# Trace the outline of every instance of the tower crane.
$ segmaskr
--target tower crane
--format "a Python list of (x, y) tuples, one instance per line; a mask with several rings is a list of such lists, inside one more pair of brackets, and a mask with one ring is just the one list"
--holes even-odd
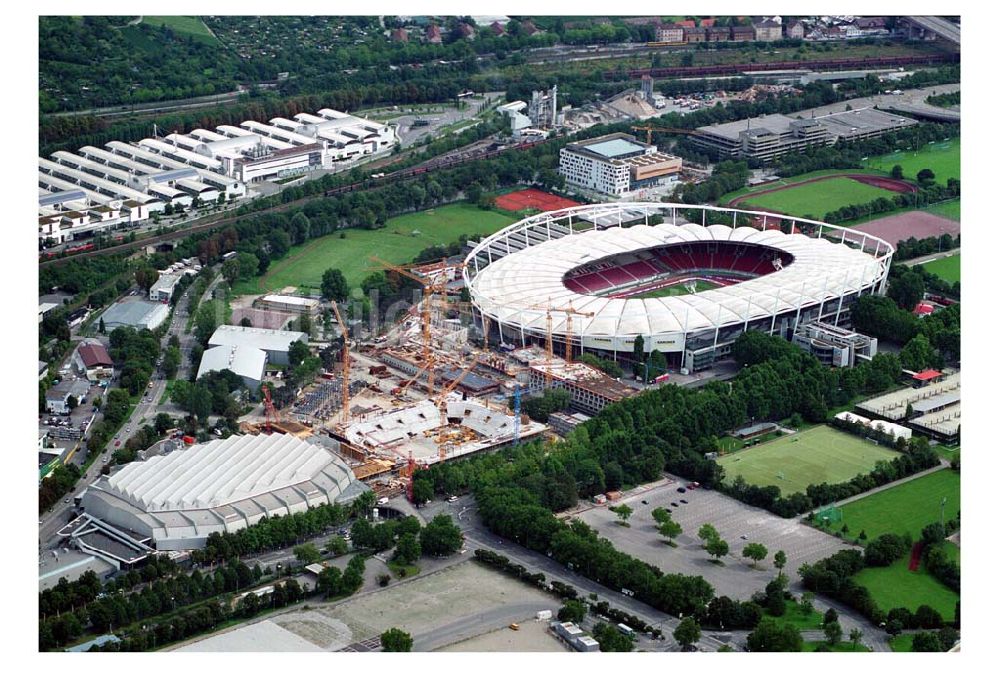
[[(424, 370), (430, 366), (432, 357), (431, 352), (431, 336), (430, 327), (431, 299), (433, 295), (444, 291), (446, 284), (429, 280), (410, 271), (405, 268), (385, 261), (374, 255), (369, 257), (371, 261), (377, 264), (383, 269), (393, 271), (417, 282), (422, 286), (423, 299), (421, 304), (422, 344), (422, 359)], [(432, 370), (428, 372), (428, 394), (432, 395), (434, 387), (434, 374)]]
[(481, 356), (477, 355), (463, 370), (459, 375), (446, 386), (442, 390), (435, 400), (435, 404), (440, 408), (445, 404), (445, 400), (447, 396), (481, 361)]
[(652, 134), (654, 131), (672, 134), (677, 134), (697, 136), (703, 136), (704, 134), (698, 130), (667, 127), (661, 127), (651, 125), (633, 126), (629, 129), (633, 131), (646, 131), (646, 144), (652, 144)]
[(350, 396), (350, 359), (349, 330), (347, 325), (343, 320), (340, 310), (335, 300), (332, 304), (334, 313), (337, 321), (341, 329), (343, 341), (342, 364), (342, 418), (345, 424), (350, 418), (349, 402)]
[(265, 423), (266, 431), (269, 435), (272, 431), (273, 424), (277, 422), (278, 417), (271, 396), (270, 390), (266, 384), (261, 384), (261, 391), (263, 395), (265, 414)]

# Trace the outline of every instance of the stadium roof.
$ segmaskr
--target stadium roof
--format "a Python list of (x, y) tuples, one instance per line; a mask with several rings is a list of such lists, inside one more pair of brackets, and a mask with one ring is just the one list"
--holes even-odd
[(145, 461), (129, 463), (113, 475), (103, 477), (89, 487), (83, 499), (83, 505), (88, 515), (154, 538), (158, 549), (182, 549), (202, 546), (210, 533), (237, 530), (257, 522), (263, 517), (302, 512), (310, 506), (352, 499), (367, 489), (355, 479), (349, 467), (327, 449), (291, 435), (236, 436), (179, 449), (165, 456), (155, 456)]
[[(467, 259), (471, 294), (478, 308), (500, 322), (540, 334), (546, 332), (546, 303), (553, 307), (571, 307), (594, 316), (577, 316), (573, 322), (574, 335), (589, 337), (650, 336), (701, 330), (761, 319), (876, 285), (885, 275), (883, 263), (864, 251), (816, 237), (720, 224), (705, 226), (696, 224), (617, 227), (602, 230), (574, 231), (571, 235), (547, 240), (531, 227), (546, 228), (544, 214), (521, 221), (482, 241)], [(753, 244), (770, 247), (790, 254), (795, 259), (778, 271), (747, 281), (694, 294), (653, 298), (611, 298), (573, 292), (562, 281), (571, 269), (609, 256), (667, 245), (711, 240)], [(575, 223), (582, 215), (613, 211), (619, 205), (590, 205), (556, 212), (556, 216), (572, 214)], [(482, 251), (496, 252), (492, 263), (476, 272), (475, 257)], [(552, 332), (565, 333), (566, 317), (563, 313), (552, 313)], [(532, 246), (502, 254), (527, 232)], [(646, 205), (650, 210), (665, 210), (661, 205)], [(882, 255), (892, 251), (887, 246)]]

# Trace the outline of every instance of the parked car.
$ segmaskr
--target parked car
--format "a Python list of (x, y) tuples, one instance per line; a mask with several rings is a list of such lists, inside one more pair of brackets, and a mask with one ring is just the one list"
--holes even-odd
[(680, 502), (684, 504), (688, 504), (688, 501), (685, 499), (680, 499)]
[(687, 490), (683, 487), (678, 487), (677, 490), (680, 493), (685, 493), (686, 491)]
[(678, 503), (672, 501), (670, 505), (676, 508), (677, 507), (679, 507)]

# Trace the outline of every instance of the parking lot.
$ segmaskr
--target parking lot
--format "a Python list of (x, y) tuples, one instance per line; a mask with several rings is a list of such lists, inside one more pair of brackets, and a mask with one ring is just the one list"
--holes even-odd
[[(755, 590), (761, 590), (777, 573), (773, 565), (773, 553), (784, 549), (788, 561), (784, 570), (794, 584), (799, 579), (796, 571), (801, 564), (813, 562), (847, 547), (842, 541), (805, 525), (794, 519), (784, 519), (760, 509), (750, 507), (717, 492), (698, 488), (679, 493), (680, 481), (647, 489), (637, 489), (611, 505), (628, 504), (634, 511), (627, 528), (614, 523), (620, 518), (604, 506), (596, 506), (575, 516), (596, 529), (620, 549), (667, 572), (702, 576), (714, 586), (717, 594), (747, 600)], [(730, 554), (721, 559), (725, 566), (712, 562), (697, 536), (698, 529), (705, 523), (712, 524), (730, 547)], [(660, 505), (672, 510), (672, 517), (684, 530), (676, 540), (677, 547), (669, 547), (657, 531), (650, 512)], [(758, 564), (759, 569), (752, 569), (740, 554), (746, 543), (760, 542), (768, 548), (768, 557)]]

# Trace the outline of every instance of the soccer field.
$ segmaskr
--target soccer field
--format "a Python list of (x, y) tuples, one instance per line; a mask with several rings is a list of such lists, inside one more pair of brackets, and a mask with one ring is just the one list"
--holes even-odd
[[(784, 436), (750, 449), (720, 457), (717, 461), (725, 470), (728, 483), (741, 474), (748, 483), (760, 486), (776, 485), (784, 496), (804, 490), (811, 484), (843, 482), (872, 469), (877, 461), (891, 459), (897, 456), (896, 452), (826, 426), (817, 426), (802, 432)], [(784, 479), (779, 478), (779, 473), (783, 473)]]
[(435, 245), (448, 245), (462, 235), (472, 236), (490, 234), (514, 222), (513, 218), (464, 203), (460, 203), (388, 219), (385, 228), (376, 230), (346, 229), (292, 248), (286, 257), (272, 264), (265, 276), (237, 284), (234, 288), (236, 294), (259, 294), (289, 286), (319, 288), (323, 272), (330, 268), (340, 268), (350, 286), (357, 286), (375, 267), (368, 256), (375, 255), (391, 263), (402, 264), (411, 262), (423, 249)]
[[(941, 500), (945, 499), (944, 520), (955, 518), (960, 508), (960, 474), (948, 469), (944, 469), (904, 483), (842, 506), (843, 522), (849, 526), (851, 534), (856, 535), (865, 530), (869, 541), (884, 533), (903, 534), (908, 532), (917, 540), (924, 526), (941, 518)], [(835, 529), (839, 525), (831, 525)]]
[(945, 184), (949, 178), (960, 179), (960, 138), (953, 139), (931, 143), (916, 151), (906, 150), (871, 158), (865, 163), (868, 168), (890, 173), (893, 166), (900, 165), (903, 169), (903, 178), (915, 181), (917, 173), (922, 169), (929, 168), (934, 172), (936, 183)]
[(754, 197), (752, 195), (741, 203), (796, 216), (803, 216), (811, 215), (817, 219), (822, 219), (825, 214), (848, 205), (865, 204), (881, 197), (893, 198), (896, 193), (847, 178), (837, 177), (802, 185)]
[(938, 259), (927, 263), (921, 264), (926, 271), (936, 274), (945, 281), (953, 283), (960, 280), (960, 254), (954, 254), (954, 255)]
[[(629, 298), (643, 299), (683, 295), (691, 293), (686, 287), (684, 283), (679, 283), (637, 295)], [(695, 280), (695, 293), (717, 288), (719, 285), (703, 280)]]

